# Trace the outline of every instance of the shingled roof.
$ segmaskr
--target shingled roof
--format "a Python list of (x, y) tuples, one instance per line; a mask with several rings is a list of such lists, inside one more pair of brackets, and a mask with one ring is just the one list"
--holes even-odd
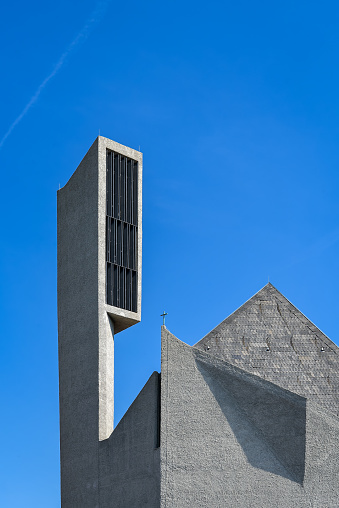
[(295, 307), (271, 284), (269, 283), (242, 306), (222, 322), (194, 346), (278, 385), (314, 401), (339, 417), (339, 348)]

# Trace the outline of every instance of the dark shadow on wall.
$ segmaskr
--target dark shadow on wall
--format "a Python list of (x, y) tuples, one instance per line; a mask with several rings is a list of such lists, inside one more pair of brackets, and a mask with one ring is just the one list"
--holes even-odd
[(158, 445), (159, 390), (160, 386), (158, 373), (154, 372), (116, 427), (109, 438), (99, 442), (99, 477), (100, 507), (135, 508), (145, 507), (150, 508), (158, 508), (160, 504), (160, 449)]
[(224, 414), (237, 440), (241, 446), (250, 464), (255, 467), (289, 479), (302, 485), (304, 480), (305, 470), (306, 424), (306, 399), (246, 372), (225, 362), (196, 351), (196, 364)]

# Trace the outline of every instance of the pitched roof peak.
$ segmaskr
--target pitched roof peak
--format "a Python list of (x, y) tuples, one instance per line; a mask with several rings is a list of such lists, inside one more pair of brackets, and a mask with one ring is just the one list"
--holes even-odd
[(339, 416), (339, 348), (324, 334), (281, 293), (269, 282), (259, 291), (197, 343), (194, 347), (208, 351), (210, 355), (216, 356), (300, 395), (311, 398)]

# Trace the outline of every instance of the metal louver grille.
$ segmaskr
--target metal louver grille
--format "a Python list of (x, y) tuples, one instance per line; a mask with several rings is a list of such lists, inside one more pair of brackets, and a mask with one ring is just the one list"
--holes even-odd
[(107, 207), (106, 216), (106, 274), (107, 304), (137, 312), (137, 265), (138, 231), (138, 163), (134, 160), (107, 149), (106, 154), (106, 203)]

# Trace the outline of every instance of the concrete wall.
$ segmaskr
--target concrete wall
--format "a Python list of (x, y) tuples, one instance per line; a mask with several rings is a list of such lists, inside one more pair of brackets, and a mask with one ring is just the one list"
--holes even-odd
[(143, 389), (117, 426), (109, 439), (100, 442), (100, 508), (160, 508), (160, 451), (158, 447), (159, 374), (154, 372)]
[(60, 424), (61, 460), (61, 495), (63, 508), (88, 507), (94, 508), (98, 506), (98, 378), (98, 222), (98, 145), (96, 140), (65, 187), (58, 191), (58, 317), (59, 363)]
[(162, 332), (161, 452), (161, 508), (207, 507), (211, 508), (316, 507), (338, 507), (338, 476), (339, 422), (337, 417), (313, 403), (309, 404), (304, 398), (233, 366), (209, 354), (190, 347), (178, 340), (163, 327)]

